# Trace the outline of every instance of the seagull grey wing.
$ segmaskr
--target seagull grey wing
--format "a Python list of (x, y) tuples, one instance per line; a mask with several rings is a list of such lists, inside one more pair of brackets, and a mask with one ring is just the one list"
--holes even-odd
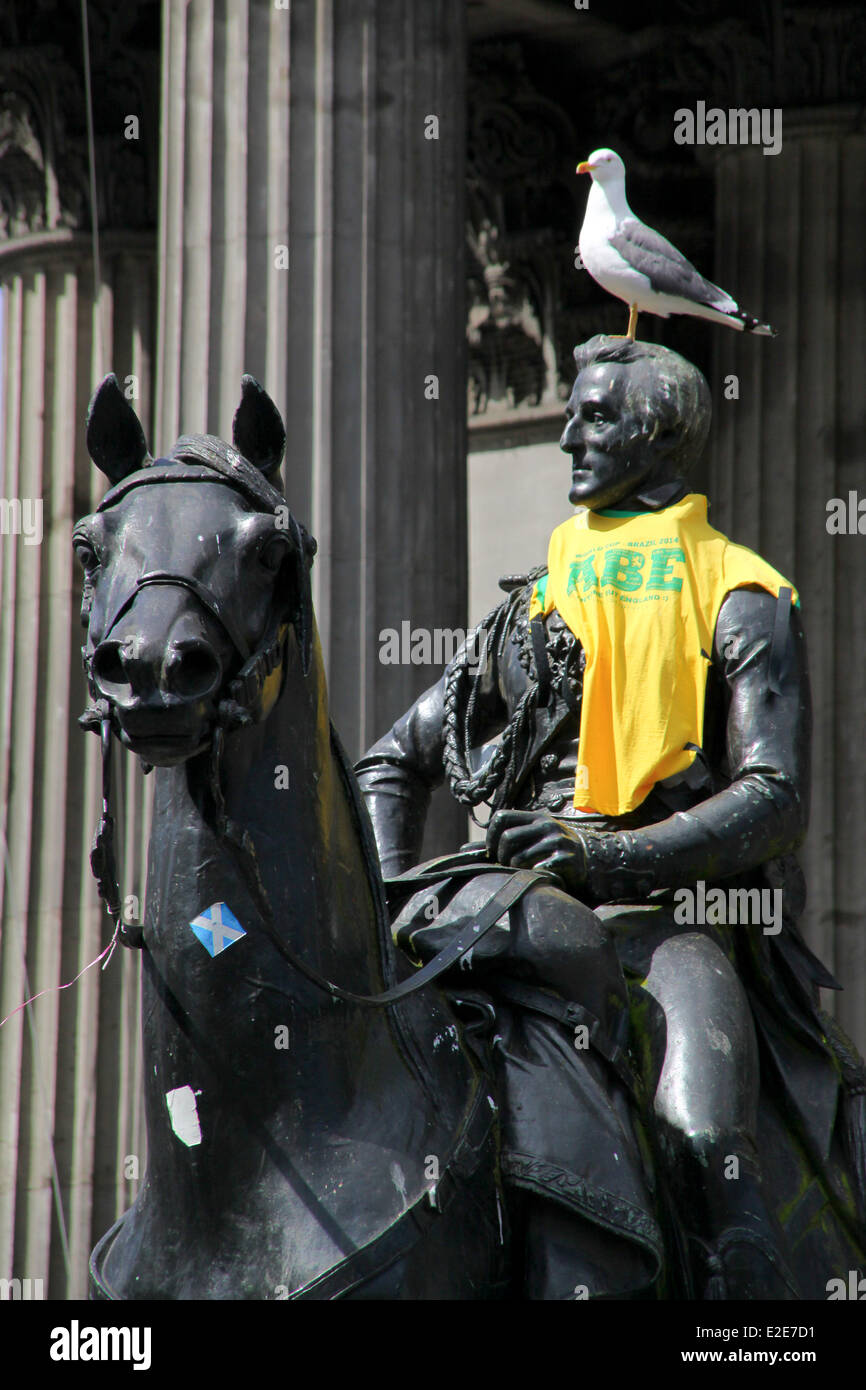
[(627, 218), (620, 223), (609, 242), (632, 268), (647, 276), (655, 293), (680, 297), (715, 308), (723, 312), (735, 311), (738, 307), (726, 292), (704, 278), (684, 255), (664, 237), (635, 218)]

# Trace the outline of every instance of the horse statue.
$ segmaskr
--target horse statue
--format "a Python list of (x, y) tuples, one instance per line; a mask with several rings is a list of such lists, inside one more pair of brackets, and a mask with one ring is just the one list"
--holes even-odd
[[(147, 1169), (135, 1203), (100, 1240), (91, 1257), (91, 1293), (96, 1299), (490, 1299), (494, 1298), (694, 1298), (683, 1234), (647, 1098), (643, 1053), (665, 1053), (659, 1018), (635, 1013), (609, 928), (548, 871), (504, 868), (476, 847), (383, 882), (369, 815), (330, 718), (309, 584), (316, 544), (290, 512), (278, 482), (286, 431), (274, 404), (252, 377), (244, 377), (230, 445), (212, 436), (183, 436), (165, 457), (151, 458), (138, 417), (110, 375), (95, 393), (87, 416), (87, 449), (112, 486), (93, 514), (76, 523), (72, 542), (83, 567), (84, 662), (92, 702), (80, 721), (102, 739), (104, 805), (90, 860), (120, 941), (141, 951)], [(861, 1259), (863, 1246), (845, 1161), (828, 1154), (822, 1180), (765, 1095), (761, 1144), (782, 1225), (799, 1222), (797, 1277), (814, 1298)], [(110, 801), (112, 740), (136, 754), (156, 779), (144, 922), (139, 928), (122, 922)], [(864, 1072), (852, 1052), (842, 1088), (855, 1168), (861, 1168)]]
[[(309, 584), (315, 543), (291, 514), (276, 483), (285, 444), (283, 420), (261, 386), (245, 376), (231, 446), (211, 436), (183, 436), (166, 457), (151, 457), (137, 416), (110, 375), (95, 394), (87, 416), (87, 449), (112, 486), (94, 512), (77, 523), (72, 541), (83, 569), (84, 662), (93, 701), (80, 722), (101, 737), (105, 800), (90, 862), (122, 942), (141, 949), (147, 1170), (134, 1204), (99, 1242), (91, 1257), (91, 1291), (96, 1299), (486, 1299), (508, 1296), (513, 1273), (499, 1159), (499, 1108), (487, 1074), (432, 979), (488, 939), (501, 918), (520, 941), (559, 931), (571, 901), (547, 875), (490, 870), (490, 891), (465, 903), (465, 930), (432, 969), (415, 970), (395, 951), (372, 832), (352, 771), (331, 723)], [(611, 1151), (621, 1207), (600, 1217), (587, 1249), (590, 1262), (623, 1211), (638, 1230), (614, 1241), (608, 1260), (610, 1289), (620, 1292), (647, 1280), (645, 1266), (658, 1267), (660, 1246), (610, 1049), (586, 1057), (585, 1088), (594, 1088), (595, 1139)], [(112, 739), (138, 756), (156, 781), (144, 921), (138, 929), (122, 923), (109, 800)], [(573, 968), (595, 961), (596, 1023), (622, 987), (618, 967), (592, 914), (576, 905), (590, 934)], [(634, 1274), (636, 1239), (643, 1273)]]

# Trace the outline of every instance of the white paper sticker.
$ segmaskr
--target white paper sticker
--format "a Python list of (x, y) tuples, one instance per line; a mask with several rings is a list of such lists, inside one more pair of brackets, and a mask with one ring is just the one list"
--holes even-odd
[(198, 1114), (195, 1094), (190, 1086), (186, 1085), (166, 1093), (166, 1101), (172, 1128), (177, 1137), (189, 1148), (198, 1145), (203, 1141)]

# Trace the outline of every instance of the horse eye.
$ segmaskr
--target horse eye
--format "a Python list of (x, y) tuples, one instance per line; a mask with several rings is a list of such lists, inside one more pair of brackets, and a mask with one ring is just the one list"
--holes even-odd
[(270, 574), (277, 574), (285, 558), (287, 551), (286, 541), (277, 537), (272, 537), (260, 550), (257, 558), (261, 566)]
[(80, 539), (73, 542), (75, 553), (86, 573), (90, 574), (99, 566), (100, 560), (95, 550), (90, 543)]

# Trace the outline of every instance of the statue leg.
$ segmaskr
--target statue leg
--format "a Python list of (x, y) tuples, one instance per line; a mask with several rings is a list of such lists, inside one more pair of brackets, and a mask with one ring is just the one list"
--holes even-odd
[[(507, 956), (509, 972), (528, 983), (555, 990), (565, 1000), (579, 1002), (596, 1017), (610, 1040), (624, 1045), (628, 1036), (628, 994), (611, 931), (588, 907), (558, 889), (528, 895), (513, 914)], [(616, 1298), (644, 1299), (657, 1297), (650, 1258), (638, 1247), (553, 1202), (525, 1192), (515, 1211), (515, 1254), (523, 1273), (523, 1296), (530, 1300), (579, 1301), (615, 1291)], [(629, 1107), (624, 1091), (605, 1062), (591, 1053), (583, 1053), (583, 1065), (596, 1076), (598, 1086), (611, 1094), (619, 1090), (624, 1126)]]
[(782, 1234), (763, 1193), (756, 1139), (760, 1076), (756, 1037), (747, 996), (730, 961), (709, 937), (696, 932), (670, 937), (656, 948), (645, 987), (664, 1014), (654, 1105), (657, 1127), (676, 1207), (685, 1224), (695, 1268), (696, 1295), (707, 1298), (791, 1299), (798, 1296)]
[[(622, 1081), (598, 1051), (575, 1036), (576, 1028), (507, 1002), (499, 1010), (493, 1056), (503, 1111), (505, 1157), (518, 1156), (507, 1177), (514, 1230), (515, 1288), (523, 1298), (559, 1301), (598, 1297), (637, 1298), (656, 1297), (654, 1283), (662, 1249), (655, 1258), (634, 1237), (622, 1212), (657, 1229), (634, 1128), (634, 1112)], [(530, 891), (453, 971), (449, 983), (488, 989), (495, 1000), (507, 980), (529, 987), (536, 998), (549, 997), (551, 991), (591, 1012), (608, 1038), (623, 1046), (628, 1030), (628, 993), (612, 933), (591, 910), (558, 888), (546, 885)], [(465, 923), (501, 882), (494, 874), (462, 886), (432, 923), (420, 926), (416, 905), (397, 926), (397, 940), (423, 960), (445, 946), (452, 923)], [(618, 1207), (619, 1217), (591, 1220), (592, 1190)], [(571, 1206), (544, 1195), (560, 1183), (577, 1193)], [(587, 1218), (580, 1215), (580, 1201), (586, 1201)]]
[[(557, 887), (547, 885), (530, 891), (494, 926), (453, 971), (454, 981), (474, 979), (480, 983), (501, 972), (557, 992), (566, 1000), (578, 1002), (590, 1010), (610, 1035), (622, 1034), (627, 1025), (628, 993), (612, 930), (591, 909)], [(487, 875), (461, 886), (443, 911), (438, 911), (438, 901), (431, 897), (438, 913), (432, 921), (425, 921), (413, 899), (392, 925), (396, 942), (412, 956), (428, 960), (446, 945), (456, 925), (463, 925), (484, 904), (491, 893), (508, 881), (507, 876)]]

